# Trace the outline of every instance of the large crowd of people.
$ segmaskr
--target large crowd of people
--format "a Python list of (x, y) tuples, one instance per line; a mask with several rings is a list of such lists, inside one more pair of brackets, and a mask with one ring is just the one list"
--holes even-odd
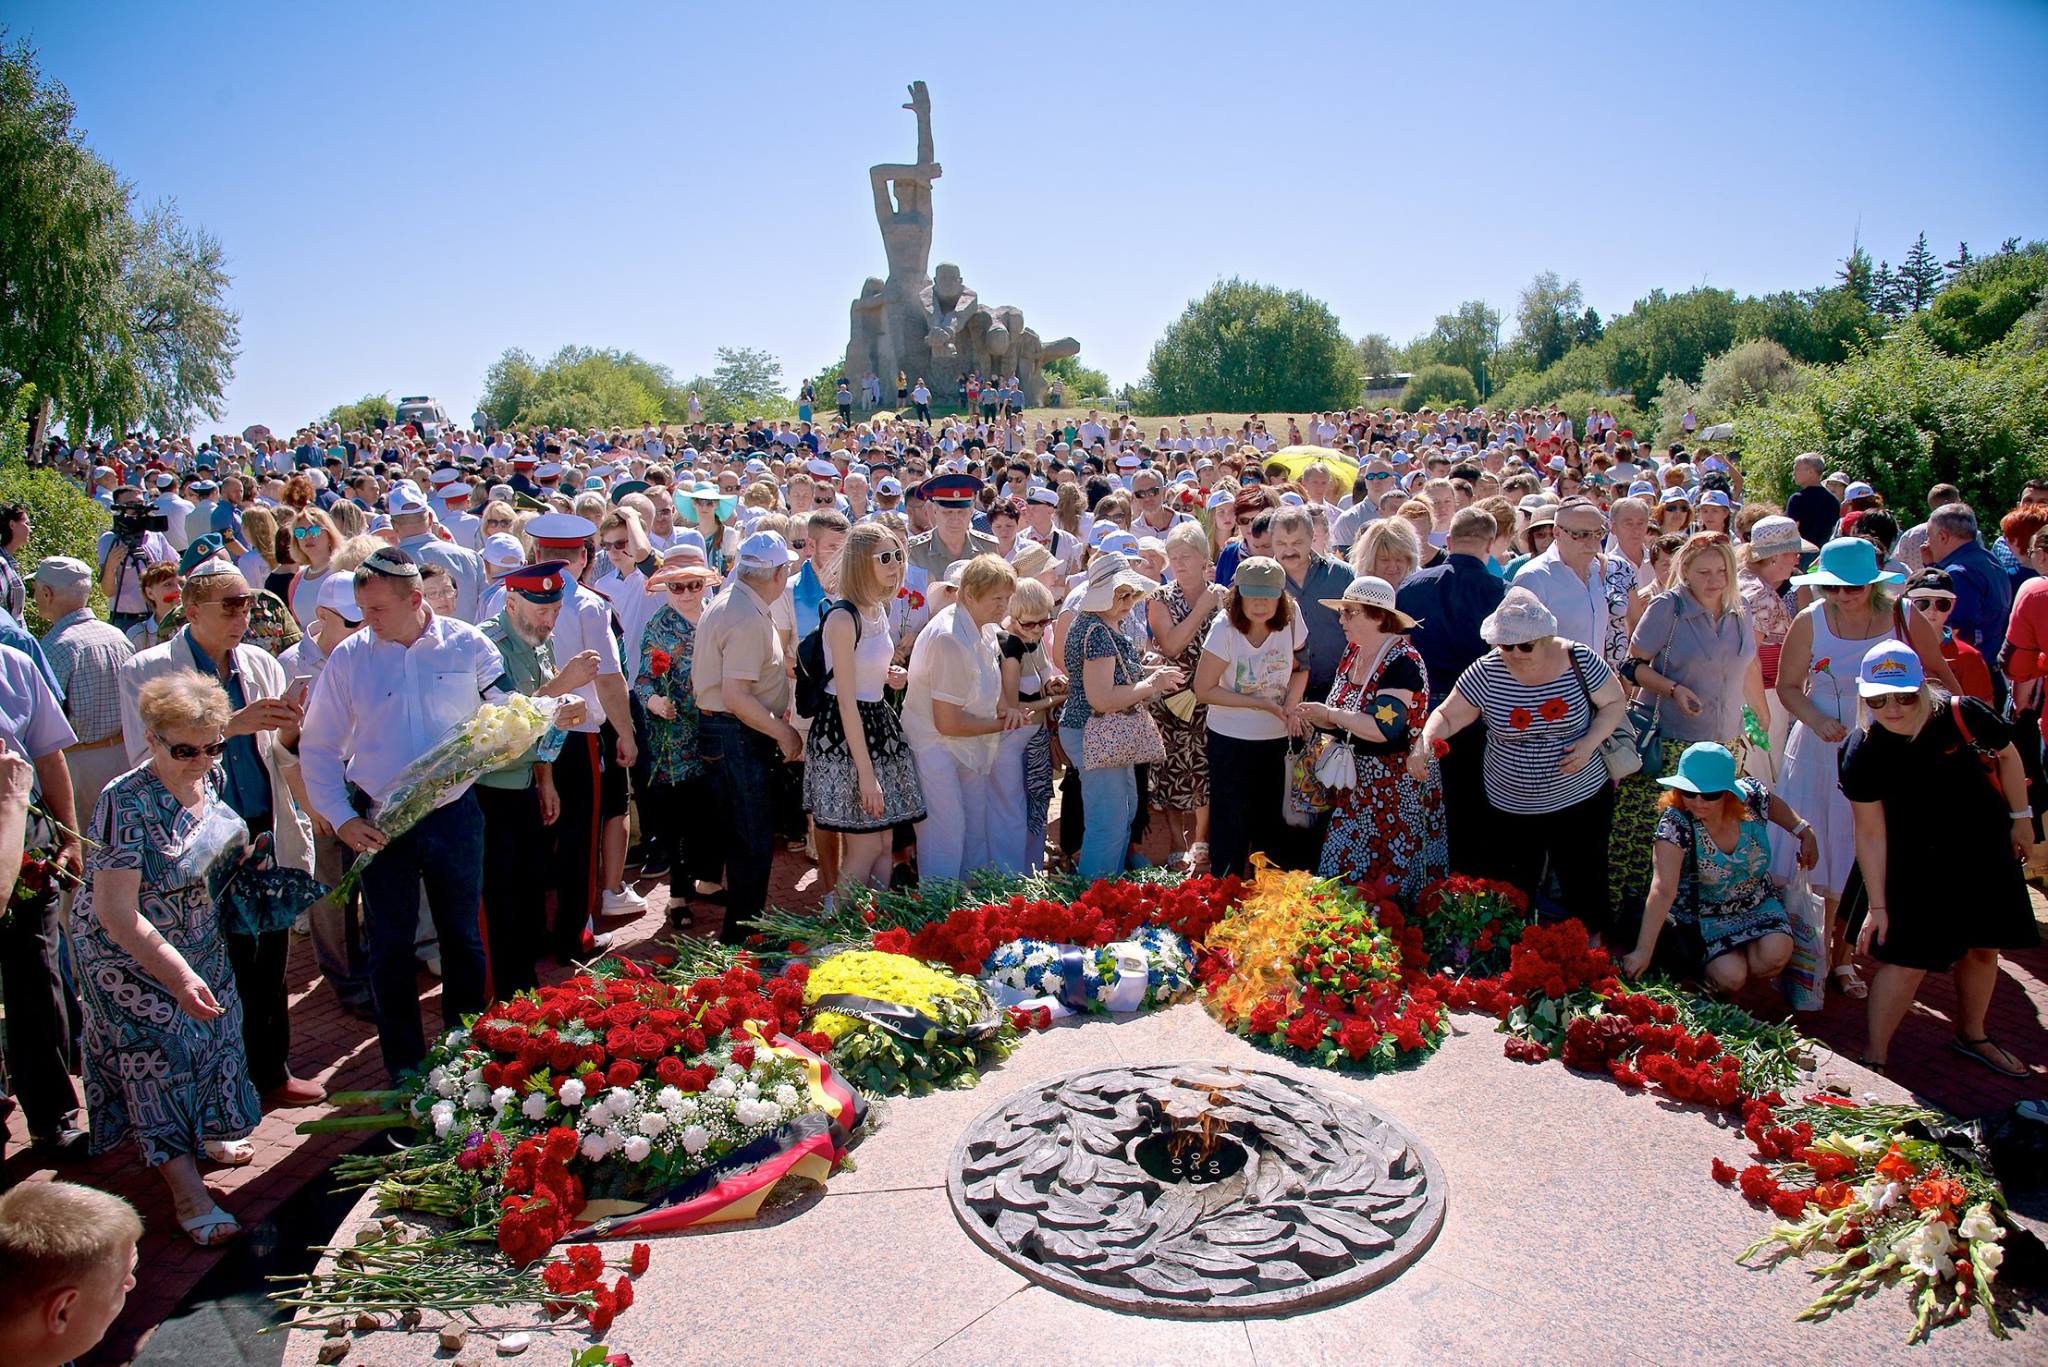
[[(233, 1238), (198, 1165), (245, 1163), (260, 1108), (317, 1103), (321, 1088), (292, 1075), (284, 957), (297, 932), (344, 1007), (372, 1022), (394, 1077), (424, 1056), (418, 972), (439, 974), (443, 1026), (609, 944), (608, 921), (638, 914), (660, 880), (677, 926), (707, 914), (736, 943), (767, 905), (774, 861), (803, 853), (824, 896), (991, 870), (1118, 876), (1151, 849), (1191, 872), (1248, 873), (1255, 858), (1414, 894), (1450, 872), (1506, 879), (1593, 929), (1633, 974), (1657, 965), (1730, 993), (1783, 972), (1803, 933), (1827, 958), (1826, 990), (1868, 1000), (1867, 1063), (1878, 1069), (1926, 971), (1955, 974), (1959, 1053), (2011, 1076), (2029, 1067), (1985, 1032), (2000, 952), (2038, 942), (2026, 885), (2038, 843), (2048, 616), (2048, 482), (2012, 510), (1971, 508), (1948, 485), (1901, 509), (1807, 455), (1783, 506), (1745, 492), (1740, 460), (1705, 447), (1653, 450), (1603, 413), (1362, 410), (1279, 420), (1138, 422), (1093, 410), (1035, 419), (976, 387), (963, 417), (856, 416), (843, 382), (830, 418), (594, 430), (302, 430), (289, 437), (132, 438), (38, 452), (111, 514), (92, 556), (16, 563), (31, 531), (23, 509), (0, 509), (0, 884), (10, 886), (8, 826), (32, 794), (76, 891), (1, 931), (10, 1096), (53, 1154), (131, 1144), (162, 1175), (195, 1242)], [(486, 702), (514, 692), (561, 698), (560, 736), (462, 790), (402, 835), (376, 824), (404, 769)], [(244, 848), (331, 886), (359, 852), (375, 851), (355, 900), (320, 899), (286, 927), (224, 917), (215, 867)], [(1350, 748), (1351, 785), (1319, 782), (1330, 747)]]

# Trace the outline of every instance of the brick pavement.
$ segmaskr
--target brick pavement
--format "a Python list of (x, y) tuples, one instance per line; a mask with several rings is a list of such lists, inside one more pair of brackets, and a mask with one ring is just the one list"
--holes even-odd
[[(1903, 1085), (1957, 1114), (1969, 1116), (2008, 1106), (2020, 1098), (2048, 1096), (2048, 949), (2007, 956), (1989, 1022), (1992, 1035), (2037, 1067), (2027, 1080), (2006, 1079), (1949, 1051), (1955, 995), (1948, 977), (1931, 975), (1893, 1045), (1891, 1076)], [(118, 1192), (134, 1202), (146, 1222), (137, 1287), (93, 1363), (126, 1363), (222, 1254), (192, 1246), (179, 1232), (164, 1188), (123, 1149), (66, 1169), (62, 1176)], [(270, 1112), (252, 1137), (257, 1159), (244, 1169), (209, 1169), (209, 1185), (252, 1234), (283, 1201), (362, 1140), (359, 1133), (299, 1137), (293, 1127), (324, 1112), (317, 1107)], [(294, 1072), (336, 1090), (376, 1088), (384, 1082), (371, 1026), (348, 1015), (316, 975), (307, 941), (294, 941), (289, 966)], [(1801, 1028), (1846, 1057), (1857, 1057), (1863, 1038), (1863, 1004), (1832, 996), (1825, 1011), (1800, 1019)], [(802, 853), (779, 854), (770, 892), (771, 904), (795, 909), (813, 906), (823, 891)], [(666, 895), (662, 883), (642, 883), (649, 910), (631, 921), (611, 922), (620, 953), (650, 953), (665, 921)], [(54, 1175), (29, 1155), (19, 1115), (10, 1120), (0, 1181), (9, 1183)], [(431, 1027), (439, 1018), (439, 982), (421, 972), (422, 1008)], [(721, 909), (696, 901), (692, 929), (700, 935), (715, 934)], [(1744, 1003), (1761, 1014), (1785, 1015), (1774, 993), (1753, 993)]]

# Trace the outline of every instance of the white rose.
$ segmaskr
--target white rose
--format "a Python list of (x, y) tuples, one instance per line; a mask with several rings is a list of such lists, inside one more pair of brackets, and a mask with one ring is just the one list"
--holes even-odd
[(659, 1136), (669, 1127), (669, 1119), (663, 1112), (656, 1110), (643, 1113), (638, 1120), (638, 1128), (642, 1134), (651, 1137)]
[(568, 1078), (561, 1083), (557, 1094), (563, 1105), (573, 1107), (581, 1104), (585, 1095), (585, 1087), (580, 1079)]
[(652, 1146), (647, 1138), (639, 1136), (632, 1136), (625, 1141), (622, 1151), (628, 1161), (634, 1163), (642, 1162), (651, 1154)]
[(521, 1113), (528, 1120), (537, 1122), (543, 1119), (547, 1111), (548, 1097), (545, 1092), (537, 1090), (527, 1095), (521, 1106)]
[(707, 1129), (702, 1125), (691, 1125), (682, 1132), (680, 1142), (685, 1152), (693, 1156), (701, 1153), (708, 1145), (710, 1136)]

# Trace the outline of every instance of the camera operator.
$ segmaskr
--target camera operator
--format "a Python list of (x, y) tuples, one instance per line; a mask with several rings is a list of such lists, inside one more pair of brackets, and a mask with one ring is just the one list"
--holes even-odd
[(113, 491), (113, 527), (99, 537), (97, 551), (99, 585), (109, 604), (109, 622), (123, 631), (151, 616), (141, 583), (142, 570), (155, 563), (176, 563), (178, 555), (164, 534), (167, 522), (146, 503), (142, 489), (125, 484)]

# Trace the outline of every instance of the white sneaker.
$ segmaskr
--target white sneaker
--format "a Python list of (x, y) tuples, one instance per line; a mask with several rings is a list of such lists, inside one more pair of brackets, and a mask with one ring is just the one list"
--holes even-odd
[(628, 885), (616, 891), (605, 891), (602, 900), (602, 915), (636, 914), (645, 911), (647, 904), (644, 898)]

